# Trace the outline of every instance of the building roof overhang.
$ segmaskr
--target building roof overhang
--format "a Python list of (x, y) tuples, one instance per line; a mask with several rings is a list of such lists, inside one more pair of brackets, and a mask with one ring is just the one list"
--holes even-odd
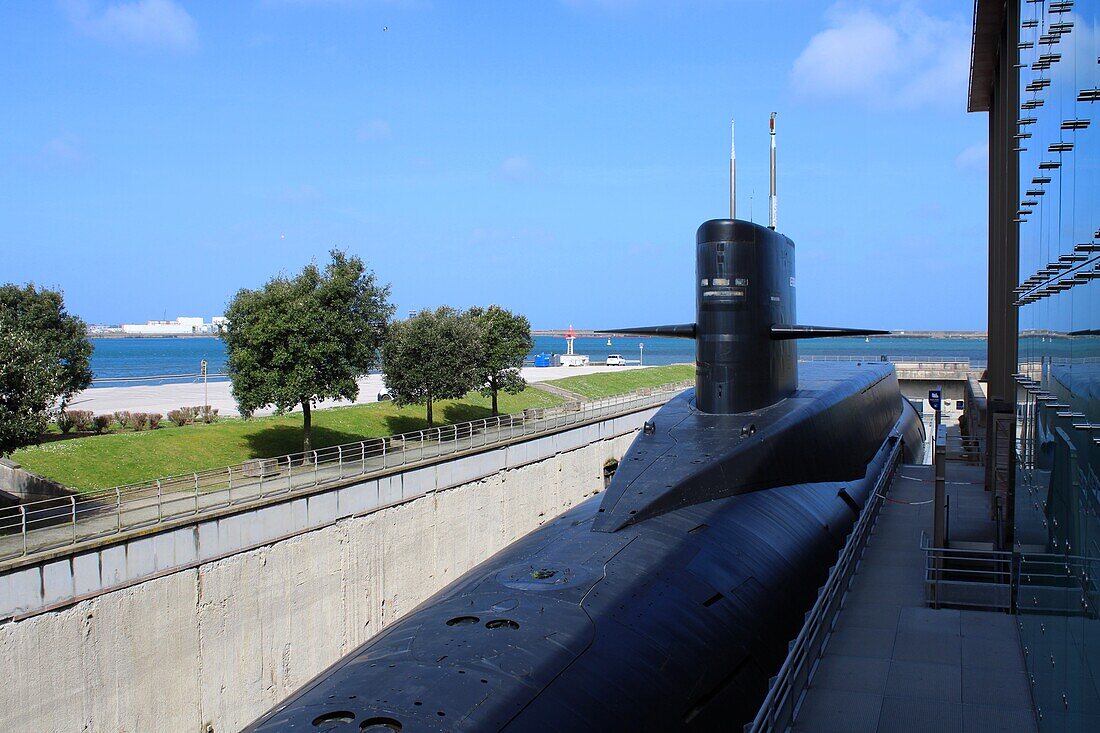
[(975, 0), (968, 99), (968, 112), (981, 112), (990, 110), (992, 87), (997, 60), (998, 44), (1005, 17), (1005, 0)]

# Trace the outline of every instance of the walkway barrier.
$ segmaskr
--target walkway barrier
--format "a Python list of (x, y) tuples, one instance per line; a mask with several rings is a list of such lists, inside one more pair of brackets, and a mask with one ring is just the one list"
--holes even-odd
[(799, 355), (799, 362), (850, 362), (869, 363), (882, 362), (900, 364), (921, 369), (933, 369), (947, 371), (963, 371), (980, 368), (984, 368), (988, 365), (985, 360), (973, 359), (963, 357), (955, 359), (933, 358), (926, 356), (887, 355), (868, 354), (859, 355), (843, 354), (813, 354)]
[(229, 373), (216, 373), (212, 372), (205, 375), (197, 373), (158, 375), (145, 375), (95, 378), (90, 383), (94, 386), (109, 386), (121, 384), (149, 382), (161, 382), (171, 380), (200, 380), (204, 378), (211, 379), (229, 379)]
[(1100, 593), (1097, 579), (1100, 575), (1096, 557), (1057, 553), (1019, 552), (1016, 557), (1017, 564), (1014, 575), (1014, 585), (1016, 608), (1021, 615), (1026, 614), (1076, 616), (1093, 621), (1097, 620), (1100, 609), (1097, 603)]
[(982, 451), (983, 441), (982, 437), (973, 437), (958, 435), (948, 435), (946, 439), (947, 460), (975, 465), (982, 465)]
[(743, 728), (746, 733), (761, 733), (765, 731), (785, 731), (791, 726), (795, 710), (801, 698), (812, 671), (830, 634), (844, 597), (862, 556), (884, 498), (883, 494), (902, 458), (902, 444), (899, 439), (895, 444), (882, 472), (879, 476), (870, 497), (854, 527), (804, 623), (777, 675), (771, 679), (768, 692), (754, 720)]
[(1100, 592), (1094, 579), (1097, 570), (1095, 558), (1053, 552), (1007, 551), (933, 547), (926, 534), (922, 533), (921, 548), (926, 554), (925, 584), (927, 602), (932, 607), (948, 606), (1034, 614), (1076, 615), (1097, 619), (1096, 599)]
[(42, 501), (31, 502), (0, 511), (0, 561), (32, 556), (38, 553), (151, 526), (183, 517), (200, 515), (233, 506), (243, 506), (273, 497), (305, 492), (323, 484), (373, 476), (400, 467), (413, 466), (458, 453), (497, 446), (517, 438), (547, 434), (573, 425), (623, 415), (664, 403), (695, 383), (691, 380), (614, 397), (559, 407), (527, 410), (522, 414), (499, 416), (269, 458), (252, 459), (239, 464)]
[(982, 610), (1010, 611), (1012, 605), (1013, 554), (1009, 551), (938, 547), (933, 545), (926, 533), (922, 532), (921, 549), (925, 554), (925, 577), (926, 599), (930, 607), (937, 608), (943, 606), (972, 608)]

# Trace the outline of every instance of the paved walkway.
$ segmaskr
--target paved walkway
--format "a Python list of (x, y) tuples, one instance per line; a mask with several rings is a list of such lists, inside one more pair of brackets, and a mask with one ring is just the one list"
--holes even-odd
[[(1014, 617), (1004, 613), (927, 608), (924, 601), (924, 556), (919, 547), (921, 531), (931, 529), (932, 505), (933, 485), (932, 466), (904, 466), (900, 469), (879, 516), (864, 557), (836, 623), (835, 628), (796, 717), (795, 730), (819, 733), (892, 733), (941, 731), (1031, 733), (1037, 730), (1030, 689)], [(948, 464), (947, 476), (952, 508), (977, 501), (975, 491), (984, 496), (981, 467)], [(953, 535), (957, 516), (952, 512)]]
[[(98, 414), (126, 410), (130, 412), (164, 413), (180, 407), (206, 404), (204, 386), (201, 382), (143, 386), (93, 388), (78, 394), (69, 404), (72, 409), (90, 410)], [(618, 372), (630, 369), (647, 368), (637, 365), (614, 367), (594, 365), (587, 367), (527, 367), (522, 370), (522, 375), (529, 383), (597, 373)], [(324, 408), (376, 402), (378, 394), (385, 391), (382, 375), (373, 373), (359, 380), (359, 398), (354, 402), (331, 400), (319, 403), (318, 408)], [(231, 383), (227, 381), (210, 382), (207, 386), (209, 404), (218, 409), (221, 416), (238, 416), (236, 402), (231, 393)], [(257, 415), (271, 415), (273, 410), (258, 410)]]

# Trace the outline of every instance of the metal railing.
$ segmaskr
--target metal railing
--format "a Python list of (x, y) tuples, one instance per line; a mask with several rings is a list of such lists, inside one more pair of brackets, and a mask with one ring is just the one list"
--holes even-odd
[(94, 378), (91, 383), (92, 387), (101, 386), (124, 385), (131, 383), (155, 383), (184, 380), (191, 381), (198, 381), (204, 378), (213, 381), (223, 381), (229, 378), (229, 373), (217, 373), (211, 372), (206, 375), (199, 373), (156, 375), (143, 375)]
[(922, 366), (956, 370), (964, 370), (974, 368), (985, 367), (987, 361), (965, 357), (954, 358), (929, 356), (885, 355), (868, 353), (859, 355), (847, 354), (811, 354), (799, 355), (798, 360), (802, 362), (850, 362), (873, 363), (879, 362)]
[(981, 437), (974, 437), (959, 435), (949, 435), (946, 440), (946, 445), (949, 454), (948, 460), (964, 460), (971, 462), (980, 463), (982, 457), (980, 450), (983, 442)]
[(0, 561), (30, 556), (37, 553), (234, 506), (243, 506), (280, 495), (291, 496), (328, 483), (380, 474), (398, 467), (412, 466), (457, 453), (494, 446), (516, 438), (542, 434), (592, 420), (626, 414), (664, 403), (694, 382), (682, 382), (584, 403), (576, 402), (557, 407), (531, 409), (515, 415), (504, 415), (380, 438), (376, 438), (271, 458), (252, 459), (239, 464), (74, 495), (27, 503), (0, 511)]
[(902, 456), (902, 444), (899, 439), (895, 444), (868, 500), (816, 600), (795, 640), (791, 643), (788, 654), (777, 675), (771, 680), (768, 692), (754, 720), (743, 728), (746, 733), (758, 733), (764, 731), (784, 731), (791, 725), (795, 710), (805, 688), (815, 663), (831, 633), (834, 620), (840, 608), (850, 580), (856, 569), (884, 498), (883, 489), (892, 478)]
[(1009, 551), (978, 549), (962, 549), (932, 546), (926, 532), (922, 532), (920, 548), (925, 554), (925, 576), (926, 600), (932, 608), (943, 606), (979, 608), (989, 610), (1010, 610), (1012, 605), (1013, 553)]
[(1097, 600), (1100, 596), (1100, 590), (1097, 579), (1100, 575), (1097, 558), (1070, 554), (1021, 552), (1017, 556), (1014, 580), (1017, 608), (1020, 614), (1050, 614), (1070, 616), (1084, 616), (1090, 619), (1096, 619), (1098, 610)]

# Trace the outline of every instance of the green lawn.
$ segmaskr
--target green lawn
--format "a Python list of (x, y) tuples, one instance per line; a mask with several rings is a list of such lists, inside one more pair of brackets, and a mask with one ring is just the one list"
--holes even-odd
[[(11, 457), (29, 470), (79, 490), (106, 488), (241, 463), (250, 458), (278, 456), (301, 451), (301, 414), (249, 419), (224, 419), (214, 424), (177, 427), (165, 420), (157, 431), (123, 432), (54, 441), (18, 451)], [(319, 448), (427, 428), (423, 406), (395, 407), (392, 403), (383, 402), (314, 411), (313, 446)], [(561, 379), (551, 382), (586, 397), (597, 398), (689, 379), (694, 375), (694, 365), (675, 365)], [(490, 401), (474, 392), (461, 400), (435, 403), (436, 420), (454, 424), (490, 416)], [(499, 408), (502, 414), (517, 413), (528, 407), (548, 407), (560, 404), (561, 399), (530, 386), (519, 395), (499, 395)]]
[(626, 370), (621, 372), (586, 375), (553, 380), (548, 383), (589, 398), (600, 398), (629, 392), (646, 387), (655, 387), (694, 378), (695, 370), (694, 364), (673, 365)]
[[(18, 451), (11, 457), (29, 470), (79, 490), (111, 487), (239, 463), (250, 458), (279, 456), (301, 450), (301, 414), (249, 419), (225, 419), (213, 424), (176, 427), (166, 420), (157, 431), (115, 433), (56, 441)], [(318, 448), (427, 428), (424, 406), (396, 407), (391, 403), (384, 402), (320, 410), (313, 412), (313, 446)], [(475, 392), (460, 401), (442, 401), (434, 405), (435, 420), (450, 423), (463, 422), (490, 416), (490, 401)], [(499, 395), (499, 408), (502, 414), (517, 413), (528, 407), (548, 407), (561, 403), (560, 398), (530, 387), (518, 395)]]

